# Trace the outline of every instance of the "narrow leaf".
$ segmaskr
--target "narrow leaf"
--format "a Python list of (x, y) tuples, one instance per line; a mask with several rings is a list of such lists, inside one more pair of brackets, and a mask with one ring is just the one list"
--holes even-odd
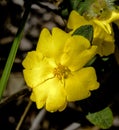
[(7, 84), (7, 82), (9, 78), (9, 77), (12, 67), (16, 54), (21, 40), (22, 38), (24, 27), (27, 19), (30, 12), (31, 7), (31, 3), (26, 5), (28, 6), (27, 7), (24, 13), (21, 23), (16, 35), (11, 48), (7, 61), (3, 71), (3, 73), (0, 80), (0, 101), (2, 97), (2, 96)]

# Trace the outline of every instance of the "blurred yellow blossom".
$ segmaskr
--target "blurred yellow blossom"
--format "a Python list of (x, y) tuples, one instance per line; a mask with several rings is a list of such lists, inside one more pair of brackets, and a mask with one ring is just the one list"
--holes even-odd
[[(85, 18), (75, 11), (73, 10), (70, 15), (68, 21), (67, 26), (69, 29), (73, 29), (73, 31), (79, 27), (85, 25), (92, 25), (94, 29), (93, 43), (91, 44), (99, 46), (98, 47), (97, 53), (101, 56), (107, 56), (113, 53), (114, 53), (115, 48), (114, 41), (114, 37), (113, 30), (111, 30), (112, 33), (110, 34), (105, 31), (105, 29), (104, 29), (97, 24), (94, 20), (89, 20), (85, 19)], [(71, 33), (73, 33), (72, 30)], [(110, 19), (109, 21), (111, 21)]]
[(112, 11), (110, 17), (105, 19), (96, 19), (98, 18), (93, 19), (94, 22), (104, 29), (107, 33), (111, 34), (112, 32), (112, 30), (111, 23), (116, 21), (119, 20), (119, 11)]
[(54, 112), (58, 110), (61, 111), (65, 109), (67, 105), (67, 102), (75, 101), (84, 99), (90, 96), (91, 92), (90, 91), (97, 89), (99, 86), (99, 82), (98, 84), (95, 69), (92, 67), (84, 67), (84, 65), (92, 59), (95, 55), (97, 50), (97, 46), (91, 46), (88, 40), (82, 36), (76, 35), (72, 36), (69, 34), (58, 28), (53, 28), (52, 33), (51, 33), (45, 28), (41, 31), (40, 37), (37, 46), (36, 50), (34, 51), (29, 52), (23, 62), (24, 69), (23, 72), (25, 80), (28, 86), (32, 88), (31, 100), (35, 102), (36, 102), (37, 108), (39, 109), (45, 106), (46, 110), (52, 112)]

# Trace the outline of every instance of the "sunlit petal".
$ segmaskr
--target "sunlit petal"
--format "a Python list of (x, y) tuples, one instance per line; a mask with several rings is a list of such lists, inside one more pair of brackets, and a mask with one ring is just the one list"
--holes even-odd
[(70, 101), (75, 101), (84, 99), (90, 96), (91, 92), (90, 94), (90, 90), (94, 90), (98, 88), (99, 87), (99, 83), (95, 80), (97, 80), (96, 77), (95, 71), (94, 68), (90, 67), (86, 67), (88, 68), (83, 68), (80, 70), (72, 73), (66, 80), (65, 87), (67, 94), (67, 100)]
[(63, 52), (63, 50), (65, 43), (67, 40), (67, 39), (71, 37), (71, 35), (70, 34), (65, 32), (62, 30), (58, 28), (53, 28), (52, 32), (52, 36), (53, 42), (52, 40), (53, 47), (52, 51), (53, 53), (53, 57), (54, 57), (56, 61), (58, 61)]
[(67, 103), (66, 98), (66, 93), (64, 89), (64, 84), (62, 82), (55, 78), (54, 78), (47, 80), (47, 81), (40, 85), (34, 88), (33, 89), (33, 93), (31, 97), (31, 100), (35, 101), (37, 105), (37, 109), (38, 107), (39, 109), (44, 106), (46, 106), (46, 110), (47, 110), (51, 112), (53, 112), (59, 110), (63, 110), (66, 106)]
[(72, 38), (68, 39), (68, 41), (66, 43), (64, 50), (64, 52), (61, 59), (61, 64), (69, 67), (69, 70), (70, 68), (73, 72), (74, 71), (81, 68), (91, 59), (95, 56), (97, 48), (97, 46), (94, 46), (90, 47), (90, 44), (88, 40), (82, 36), (73, 36)]
[(39, 64), (40, 65), (35, 68), (29, 69), (24, 69), (23, 72), (25, 80), (28, 86), (30, 86), (32, 88), (38, 85), (39, 84), (40, 84), (46, 80), (54, 76), (52, 72), (53, 72), (53, 68), (55, 67), (55, 63), (51, 60), (53, 59), (44, 58), (42, 61), (38, 61)]
[(49, 85), (50, 89), (48, 95), (48, 97), (46, 101), (46, 110), (51, 111), (49, 112), (54, 112), (58, 110), (61, 111), (65, 109), (67, 103), (66, 94), (64, 87), (64, 85), (61, 81), (56, 78), (54, 79), (49, 81), (48, 86), (50, 83), (50, 87)]
[(31, 97), (30, 97), (32, 101), (36, 102), (37, 108), (39, 109), (43, 107), (45, 105), (47, 97), (48, 97), (48, 93), (50, 88), (48, 87), (49, 86), (44, 84), (48, 82), (46, 82), (42, 84), (34, 88), (33, 88), (32, 92)]
[(36, 50), (40, 52), (46, 56), (50, 56), (51, 54), (51, 47), (52, 41), (52, 37), (48, 29), (45, 28), (41, 31), (37, 46)]
[(67, 33), (58, 28), (53, 28), (52, 33), (51, 35), (50, 33), (47, 29), (43, 29), (43, 31), (41, 32), (37, 47), (37, 51), (41, 52), (41, 54), (42, 52), (44, 56), (50, 57), (54, 57), (55, 59), (55, 56), (57, 60), (59, 56), (60, 58), (60, 55), (62, 52), (65, 42), (70, 36), (71, 35)]
[(35, 68), (39, 68), (40, 65), (42, 60), (43, 60), (43, 56), (42, 53), (34, 51), (31, 51), (30, 53), (29, 51), (23, 62), (22, 61), (22, 66), (23, 64), (24, 68), (31, 69)]

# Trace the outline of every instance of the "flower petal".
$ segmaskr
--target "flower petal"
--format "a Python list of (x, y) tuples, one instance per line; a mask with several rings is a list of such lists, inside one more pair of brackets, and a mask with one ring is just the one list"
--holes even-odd
[(45, 56), (50, 56), (51, 52), (51, 49), (52, 37), (48, 29), (45, 28), (41, 31), (37, 46), (36, 50), (43, 54)]
[(67, 33), (58, 28), (53, 28), (52, 32), (52, 36), (50, 33), (47, 29), (43, 29), (43, 31), (41, 33), (38, 43), (37, 47), (37, 51), (41, 51), (40, 52), (44, 54), (42, 55), (49, 57), (54, 57), (57, 61), (58, 57), (60, 57), (61, 54), (64, 46), (65, 44), (65, 42), (70, 36), (71, 38), (70, 34)]
[(61, 58), (61, 64), (65, 66), (69, 66), (67, 67), (72, 71), (74, 71), (81, 68), (90, 60), (95, 56), (97, 48), (97, 46), (94, 46), (90, 47), (90, 43), (87, 39), (82, 36), (78, 36), (77, 35), (73, 36), (69, 39), (68, 39), (64, 48), (64, 53)]
[(84, 99), (90, 96), (91, 92), (90, 94), (90, 90), (94, 90), (98, 88), (99, 86), (99, 82), (98, 84), (97, 79), (95, 71), (93, 67), (86, 67), (88, 68), (83, 68), (79, 71), (74, 72), (67, 78), (65, 83), (65, 87), (67, 94), (67, 100), (70, 101), (75, 101)]
[(68, 28), (73, 29), (74, 29), (83, 25), (91, 25), (91, 22), (87, 21), (85, 18), (75, 11), (73, 10), (70, 14), (67, 25)]
[(32, 93), (30, 97), (31, 100), (35, 102), (36, 102), (37, 108), (39, 109), (43, 107), (45, 106), (43, 105), (45, 105), (49, 90), (48, 86), (45, 86), (45, 83), (44, 83), (40, 85), (34, 88), (33, 87)]
[(94, 28), (95, 28), (94, 31), (94, 36), (93, 43), (91, 44), (96, 45), (98, 46), (97, 53), (101, 56), (107, 56), (113, 53), (114, 53), (115, 48), (114, 41), (115, 41), (114, 38), (113, 33), (111, 34), (106, 33), (102, 28), (99, 27), (101, 26), (95, 25)]
[(102, 20), (95, 19), (93, 20), (94, 22), (95, 23), (101, 27), (109, 34), (113, 33), (112, 32), (112, 30), (111, 23), (117, 20), (119, 20), (119, 11), (112, 11), (111, 15), (108, 19)]
[(65, 43), (67, 40), (67, 39), (71, 37), (71, 35), (70, 34), (65, 32), (62, 30), (58, 28), (53, 28), (52, 33), (52, 35), (54, 48), (53, 52), (54, 50), (54, 55), (56, 58), (57, 59), (59, 55), (61, 55), (62, 54)]
[(93, 22), (102, 28), (109, 34), (113, 33), (112, 32), (112, 28), (110, 24), (108, 23), (106, 22), (108, 21), (102, 21), (97, 19), (93, 19)]
[(112, 11), (111, 15), (109, 19), (106, 19), (107, 23), (111, 23), (117, 20), (119, 20), (119, 11)]
[[(42, 61), (36, 61), (39, 63), (36, 63), (36, 64), (40, 65), (35, 68), (30, 69), (28, 68), (27, 70), (27, 68), (23, 70), (24, 77), (26, 82), (28, 86), (32, 88), (35, 87), (43, 82), (48, 79), (53, 77), (54, 76), (53, 73), (54, 67), (56, 67), (54, 61), (53, 63), (52, 59), (48, 58), (43, 58)], [(31, 62), (33, 62), (32, 60)]]
[(51, 86), (49, 91), (47, 100), (46, 101), (46, 110), (51, 111), (49, 112), (54, 112), (58, 110), (60, 111), (64, 110), (67, 104), (66, 95), (65, 88), (64, 90), (64, 85), (61, 81), (56, 78), (54, 79), (50, 82), (50, 86)]
[(57, 111), (57, 110), (61, 111), (65, 108), (67, 103), (66, 100), (66, 93), (64, 89), (64, 84), (59, 80), (55, 78), (51, 79), (50, 79), (45, 82), (37, 87), (33, 88), (33, 93), (31, 97), (31, 100), (35, 101), (38, 109), (42, 108), (46, 103), (46, 110), (52, 112)]
[(40, 52), (32, 51), (30, 53), (29, 51), (23, 62), (22, 63), (23, 66), (28, 69), (38, 68), (39, 67), (41, 63), (40, 64), (41, 60), (42, 62), (43, 56)]

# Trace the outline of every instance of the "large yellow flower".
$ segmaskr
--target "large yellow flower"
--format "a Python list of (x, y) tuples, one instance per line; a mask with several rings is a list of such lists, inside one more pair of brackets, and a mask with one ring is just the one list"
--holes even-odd
[[(98, 47), (97, 53), (101, 56), (107, 56), (113, 53), (114, 53), (115, 48), (114, 41), (113, 30), (110, 31), (113, 33), (109, 34), (106, 30), (105, 32), (105, 29), (98, 25), (96, 21), (92, 20), (89, 21), (82, 16), (80, 14), (73, 10), (70, 15), (68, 20), (67, 27), (71, 29), (73, 29), (73, 31), (79, 27), (85, 25), (92, 25), (94, 29), (94, 32), (93, 43), (91, 44), (99, 46)], [(110, 19), (109, 21), (111, 21)]]
[(83, 67), (86, 63), (90, 61), (94, 56), (96, 54), (97, 46), (91, 46), (88, 40), (86, 39), (82, 36), (74, 35), (76, 36), (71, 36), (70, 34), (63, 31), (57, 28), (53, 28), (52, 33), (51, 35), (47, 29), (43, 29), (40, 35), (40, 36), (36, 50), (36, 51), (29, 52), (23, 62), (24, 69), (23, 72), (25, 80), (28, 86), (32, 88), (31, 100), (35, 102), (36, 102), (37, 108), (39, 109), (45, 106), (47, 111), (53, 112), (58, 110), (60, 111), (64, 110), (67, 104), (67, 102), (81, 100), (86, 98), (90, 96), (90, 91), (93, 90), (97, 89), (99, 87), (99, 83), (97, 81), (95, 70), (93, 67)]

